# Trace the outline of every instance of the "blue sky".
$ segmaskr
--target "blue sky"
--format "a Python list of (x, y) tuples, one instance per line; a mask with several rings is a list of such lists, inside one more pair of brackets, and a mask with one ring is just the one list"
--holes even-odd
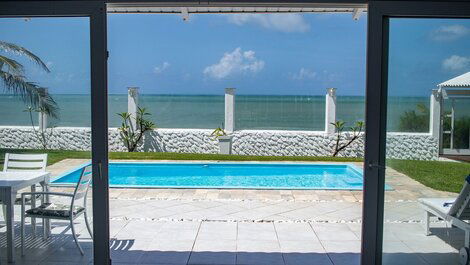
[[(179, 15), (111, 14), (108, 19), (109, 75), (109, 93), (126, 93), (127, 86), (139, 86), (142, 93), (155, 94), (222, 94), (225, 87), (236, 87), (239, 94), (278, 94), (323, 95), (327, 87), (337, 87), (339, 95), (364, 95), (365, 85), (366, 37), (366, 15), (356, 22), (349, 14), (246, 14), (224, 15), (192, 15), (187, 23)], [(435, 85), (452, 77), (470, 70), (470, 22), (463, 20), (424, 20), (396, 19), (391, 22), (390, 51), (390, 94), (427, 96)], [(17, 19), (1, 19), (0, 34), (2, 40), (22, 45), (40, 56), (51, 67), (52, 73), (45, 73), (26, 62), (26, 74), (31, 81), (36, 81), (49, 88), (52, 93), (89, 93), (89, 37), (88, 20), (84, 18), (66, 18), (42, 19), (36, 18), (31, 20)]]

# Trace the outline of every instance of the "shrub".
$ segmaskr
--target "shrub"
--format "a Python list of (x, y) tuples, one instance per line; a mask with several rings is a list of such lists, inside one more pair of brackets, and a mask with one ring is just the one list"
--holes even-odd
[(118, 128), (120, 132), (120, 136), (129, 152), (135, 152), (137, 147), (141, 141), (145, 132), (155, 129), (155, 124), (149, 120), (144, 117), (151, 115), (151, 114), (146, 112), (145, 108), (140, 108), (139, 106), (136, 116), (136, 129), (132, 125), (131, 118), (132, 120), (131, 114), (127, 112), (119, 113), (117, 114), (123, 119), (122, 124), (120, 128)]
[(404, 132), (427, 132), (429, 129), (429, 109), (423, 104), (417, 104), (416, 110), (410, 110), (406, 111), (401, 115), (399, 125), (399, 131)]

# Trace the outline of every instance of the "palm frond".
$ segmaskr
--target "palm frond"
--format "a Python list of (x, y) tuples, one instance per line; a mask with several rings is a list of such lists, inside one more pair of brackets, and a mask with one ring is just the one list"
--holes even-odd
[(9, 69), (5, 69), (12, 73), (21, 74), (24, 72), (24, 68), (22, 64), (13, 59), (0, 55), (0, 68), (1, 70), (3, 66), (5, 66)]
[(18, 95), (24, 102), (37, 109), (41, 107), (44, 113), (49, 116), (54, 118), (58, 118), (58, 113), (59, 109), (57, 104), (51, 96), (46, 89), (40, 86), (35, 83), (26, 81), (25, 77), (21, 75), (17, 75), (7, 72), (0, 70), (0, 81), (3, 82), (4, 87), (7, 92)]
[(50, 71), (46, 64), (37, 56), (25, 48), (15, 44), (2, 41), (0, 41), (0, 49), (1, 49), (5, 51), (14, 53), (25, 56), (26, 57), (33, 62), (40, 66), (44, 71), (49, 72), (51, 72)]

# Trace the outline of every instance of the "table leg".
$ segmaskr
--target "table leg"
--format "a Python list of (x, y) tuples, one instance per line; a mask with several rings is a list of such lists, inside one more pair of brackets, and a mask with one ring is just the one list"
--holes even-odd
[(7, 229), (7, 255), (8, 261), (9, 263), (13, 263), (15, 259), (15, 252), (14, 237), (15, 239), (14, 230), (14, 205), (17, 193), (15, 192), (10, 191), (7, 195), (5, 200), (6, 210), (7, 216), (5, 217)]
[[(37, 236), (36, 235), (36, 218), (31, 218), (32, 232), (33, 237)], [(31, 197), (31, 208), (35, 208), (36, 206), (36, 196), (34, 195), (32, 196)], [(36, 185), (32, 185), (31, 188), (31, 192), (36, 192)]]

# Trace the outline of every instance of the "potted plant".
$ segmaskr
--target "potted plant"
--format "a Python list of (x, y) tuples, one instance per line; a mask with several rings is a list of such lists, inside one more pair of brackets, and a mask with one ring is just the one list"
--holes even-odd
[(211, 136), (215, 137), (215, 139), (217, 139), (219, 143), (219, 153), (222, 154), (231, 154), (232, 152), (232, 136), (227, 134), (221, 127), (217, 127), (211, 134)]

